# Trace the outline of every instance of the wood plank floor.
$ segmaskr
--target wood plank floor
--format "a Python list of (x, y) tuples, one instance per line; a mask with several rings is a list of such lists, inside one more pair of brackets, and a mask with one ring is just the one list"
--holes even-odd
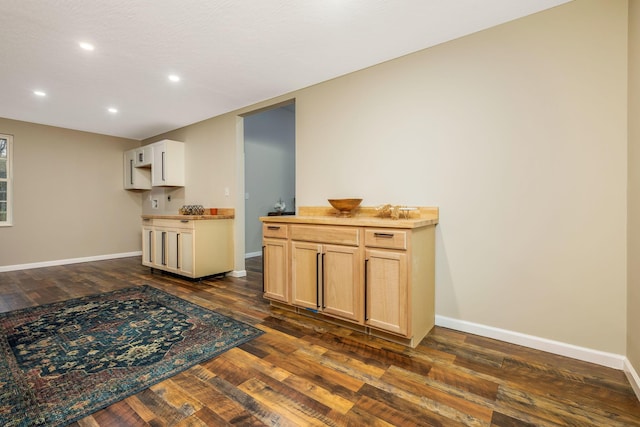
[(261, 258), (247, 259), (248, 276), (243, 278), (215, 278), (194, 282), (141, 267), (139, 257), (121, 259), (0, 273), (0, 312), (137, 285), (148, 284), (257, 327), (266, 332), (260, 337), (72, 424), (77, 427), (140, 426), (431, 426), (640, 426), (640, 405), (623, 372), (498, 341), (436, 327), (415, 350), (270, 307), (261, 295)]

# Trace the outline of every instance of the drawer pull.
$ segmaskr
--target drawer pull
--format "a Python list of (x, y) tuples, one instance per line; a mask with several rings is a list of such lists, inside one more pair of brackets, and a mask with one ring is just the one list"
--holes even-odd
[(316, 255), (316, 308), (320, 310), (320, 292), (319, 273), (319, 261), (320, 253), (319, 251)]
[(325, 300), (325, 255), (324, 251), (321, 255), (321, 269), (322, 279), (321, 277), (322, 283), (322, 302), (321, 304), (323, 309), (327, 308), (326, 307)]
[(364, 278), (364, 309), (365, 321), (368, 321), (369, 319), (367, 307), (367, 300), (369, 299), (368, 292), (368, 265), (369, 259), (365, 259)]
[(179, 269), (180, 269), (180, 257), (181, 259), (180, 252), (180, 233), (177, 233), (176, 240), (176, 268)]
[(188, 220), (180, 220), (180, 222), (184, 223), (188, 223), (190, 221)]
[(385, 233), (375, 232), (374, 235), (375, 237), (380, 238), (393, 238), (394, 236), (394, 234), (392, 233)]
[(265, 283), (265, 275), (266, 277), (265, 268), (265, 258), (266, 254), (265, 252), (266, 246), (262, 246), (262, 273), (263, 271), (262, 278), (262, 290), (264, 294), (266, 292)]
[(267, 226), (268, 230), (279, 230), (280, 228), (280, 226), (268, 226), (268, 228)]

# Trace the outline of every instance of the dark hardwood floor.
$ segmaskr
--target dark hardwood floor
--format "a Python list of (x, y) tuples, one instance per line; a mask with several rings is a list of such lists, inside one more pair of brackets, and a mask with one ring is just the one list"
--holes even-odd
[(122, 259), (0, 273), (0, 312), (137, 285), (148, 284), (262, 329), (264, 335), (83, 419), (73, 426), (305, 426), (310, 425), (351, 426), (530, 426), (640, 426), (640, 405), (623, 372), (502, 342), (436, 327), (415, 350), (271, 307), (261, 296), (261, 258), (247, 259), (248, 276), (243, 278), (215, 278), (199, 281), (190, 281), (141, 267), (139, 257)]

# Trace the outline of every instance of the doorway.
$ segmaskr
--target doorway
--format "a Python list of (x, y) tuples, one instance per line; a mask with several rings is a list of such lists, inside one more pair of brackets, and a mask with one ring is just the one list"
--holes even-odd
[(245, 259), (262, 255), (262, 225), (258, 218), (276, 211), (276, 204), (283, 203), (285, 212), (295, 212), (295, 101), (290, 103), (244, 116), (243, 120), (244, 134), (244, 176), (245, 198)]

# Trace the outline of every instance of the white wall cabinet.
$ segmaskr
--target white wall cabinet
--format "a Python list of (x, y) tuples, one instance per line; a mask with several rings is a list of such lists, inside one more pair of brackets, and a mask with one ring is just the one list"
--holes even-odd
[(135, 149), (135, 153), (134, 166), (137, 167), (150, 167), (153, 161), (153, 144), (148, 145), (144, 146)]
[(180, 142), (168, 140), (164, 140), (151, 144), (153, 147), (153, 161), (151, 166), (152, 176), (152, 186), (184, 186), (185, 181), (184, 166), (184, 144)]
[(151, 181), (150, 170), (136, 167), (135, 161), (136, 159), (136, 149), (125, 151), (123, 158), (124, 160), (123, 168), (124, 172), (124, 188), (132, 190), (147, 190), (151, 189)]
[(178, 274), (192, 278), (196, 278), (223, 273), (233, 270), (233, 219), (181, 219), (177, 215), (175, 219), (143, 217), (142, 234), (142, 265)]
[(124, 188), (131, 190), (149, 190), (154, 186), (179, 187), (185, 184), (184, 143), (170, 140), (163, 140), (152, 144), (126, 151), (124, 155)]

